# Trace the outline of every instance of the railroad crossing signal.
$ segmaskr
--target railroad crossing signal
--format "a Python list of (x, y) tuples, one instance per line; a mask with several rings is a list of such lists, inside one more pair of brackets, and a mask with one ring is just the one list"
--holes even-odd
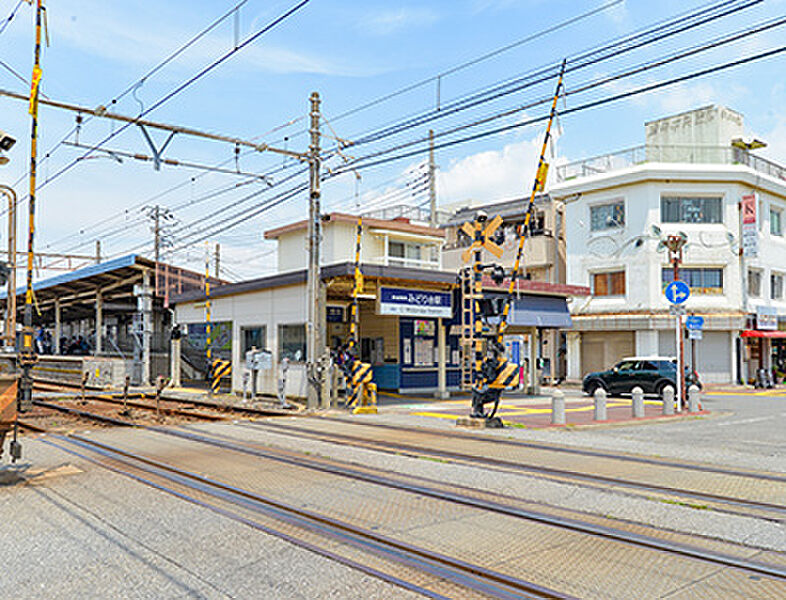
[(462, 253), (462, 258), (463, 262), (469, 262), (474, 251), (484, 248), (498, 258), (502, 258), (503, 250), (492, 237), (504, 220), (498, 215), (487, 222), (479, 218), (472, 223), (466, 222), (461, 226), (461, 230), (473, 240), (472, 244)]

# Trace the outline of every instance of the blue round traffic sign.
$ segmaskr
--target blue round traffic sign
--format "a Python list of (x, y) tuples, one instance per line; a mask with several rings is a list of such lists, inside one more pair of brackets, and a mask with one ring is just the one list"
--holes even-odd
[(677, 280), (672, 282), (667, 285), (664, 291), (664, 295), (669, 302), (673, 304), (682, 304), (690, 297), (690, 288), (685, 282)]

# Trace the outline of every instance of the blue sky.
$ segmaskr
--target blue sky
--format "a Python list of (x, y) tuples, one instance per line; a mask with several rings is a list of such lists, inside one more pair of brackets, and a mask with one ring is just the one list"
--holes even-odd
[[(465, 0), (424, 2), (338, 1), (312, 0), (305, 8), (150, 115), (153, 119), (305, 150), (304, 122), (310, 91), (321, 93), (325, 115), (338, 136), (351, 140), (372, 129), (434, 107), (437, 90), (433, 83), (341, 120), (334, 116), (608, 2), (553, 0)], [(49, 98), (94, 107), (105, 103), (238, 1), (61, 1), (49, 6), (50, 46), (44, 50), (42, 90)], [(239, 181), (237, 177), (214, 174), (196, 177), (201, 172), (167, 167), (156, 173), (150, 164), (98, 156), (82, 162), (39, 191), (38, 249), (92, 253), (96, 234), (103, 232), (104, 252), (114, 255), (139, 247), (151, 238), (147, 225), (140, 223), (140, 204), (155, 202), (175, 208), (185, 233), (211, 222), (204, 217), (259, 187), (255, 183), (185, 208), (181, 205)], [(557, 161), (573, 160), (644, 143), (643, 121), (712, 103), (724, 104), (745, 114), (747, 130), (770, 143), (764, 155), (786, 163), (786, 88), (781, 74), (786, 71), (786, 54), (564, 118), (555, 152)], [(709, 2), (628, 0), (601, 13), (442, 79), (439, 94), (443, 103)], [(543, 126), (532, 126), (439, 151), (439, 198), (445, 204), (473, 199), (494, 201), (520, 195), (529, 188)], [(306, 215), (306, 196), (302, 194), (210, 240), (221, 244), (231, 275), (250, 277), (272, 271), (271, 245), (261, 240), (263, 230)], [(585, 81), (736, 30), (784, 13), (785, 0), (768, 0), (734, 15), (598, 65), (565, 81), (568, 91)], [(230, 19), (116, 105), (112, 110), (133, 116), (230, 48), (234, 42), (234, 21)], [(348, 211), (400, 186), (423, 159), (414, 157), (364, 171), (359, 184), (348, 174), (324, 184), (325, 206)], [(578, 98), (567, 98), (567, 106), (783, 45), (783, 27), (634, 78)], [(24, 176), (29, 158), (29, 120), (24, 103), (0, 97), (0, 127), (20, 139), (0, 172), (3, 182), (13, 183)], [(28, 79), (32, 65), (33, 11), (25, 4), (0, 37), (0, 59)], [(234, 167), (232, 146), (177, 136), (166, 151), (170, 158)], [(437, 131), (550, 94), (555, 82), (550, 82), (431, 125)], [(239, 30), (241, 41), (295, 2), (248, 0), (240, 9)], [(45, 155), (74, 125), (74, 114), (41, 107), (40, 147)], [(44, 181), (80, 154), (75, 148), (61, 146), (41, 164), (39, 176)], [(279, 156), (242, 154), (239, 165), (243, 171), (265, 172), (286, 166)], [(149, 152), (140, 133), (132, 128), (109, 142), (106, 147), (131, 152)], [(373, 146), (345, 150), (350, 157), (425, 135), (429, 125), (423, 125)], [(96, 119), (83, 126), (79, 142), (98, 142), (119, 125)], [(179, 253), (172, 260), (198, 269), (203, 242)], [(0, 87), (23, 92), (27, 86), (0, 68)], [(537, 106), (497, 122), (502, 125), (545, 113)], [(0, 19), (9, 14), (18, 0), (0, 0)], [(97, 230), (89, 226), (117, 214), (124, 215)], [(251, 209), (268, 196), (262, 195), (237, 206)], [(154, 196), (180, 183), (183, 187), (153, 201)], [(25, 182), (16, 187), (24, 195)]]

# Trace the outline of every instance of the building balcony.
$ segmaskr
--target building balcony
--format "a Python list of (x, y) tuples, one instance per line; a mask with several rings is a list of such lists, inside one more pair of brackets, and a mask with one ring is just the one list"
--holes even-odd
[(556, 181), (560, 183), (574, 179), (615, 171), (647, 163), (715, 164), (740, 165), (747, 166), (758, 172), (786, 182), (786, 167), (753, 154), (744, 149), (728, 146), (666, 145), (647, 144), (581, 160), (556, 167)]

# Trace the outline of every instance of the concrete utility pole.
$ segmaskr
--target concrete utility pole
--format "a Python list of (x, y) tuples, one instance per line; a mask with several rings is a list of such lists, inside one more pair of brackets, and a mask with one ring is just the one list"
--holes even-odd
[(308, 262), (307, 283), (307, 371), (308, 384), (307, 407), (312, 410), (318, 406), (321, 389), (321, 371), (319, 367), (319, 361), (322, 351), (319, 313), (320, 259), (321, 218), (320, 211), (320, 100), (318, 92), (312, 92), (310, 99), (310, 132), (311, 140), (308, 157), (310, 175), (309, 198), (308, 243), (309, 258)]
[(5, 323), (6, 327), (5, 334), (7, 339), (7, 343), (11, 348), (15, 347), (16, 329), (16, 228), (16, 210), (17, 196), (14, 190), (10, 186), (0, 185), (0, 193), (4, 193), (8, 198), (8, 266), (9, 270), (8, 279), (7, 307)]
[(434, 130), (429, 130), (429, 161), (428, 165), (429, 185), (430, 213), (430, 226), (435, 227), (438, 225), (437, 220), (437, 206), (436, 183), (436, 167), (434, 155)]
[(216, 242), (214, 259), (215, 261), (215, 276), (217, 279), (220, 278), (220, 244)]

